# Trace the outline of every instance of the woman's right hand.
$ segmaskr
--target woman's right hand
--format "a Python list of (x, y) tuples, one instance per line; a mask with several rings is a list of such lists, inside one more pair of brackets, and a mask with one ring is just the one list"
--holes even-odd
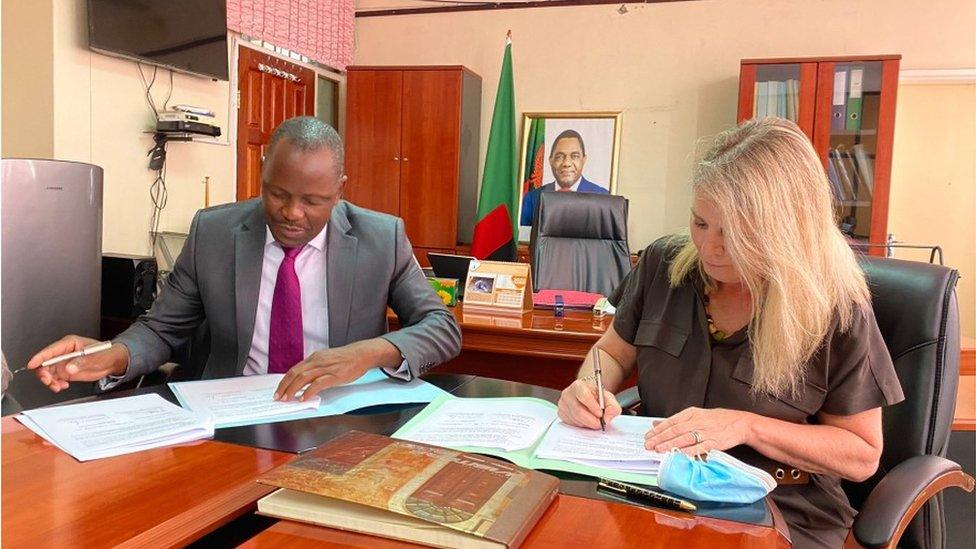
[[(562, 391), (558, 404), (558, 416), (565, 424), (592, 429), (600, 429), (601, 408), (599, 404), (597, 388), (593, 382), (578, 379)], [(610, 424), (611, 420), (621, 414), (621, 408), (614, 395), (608, 391), (604, 390), (605, 414), (603, 415), (606, 425)]]

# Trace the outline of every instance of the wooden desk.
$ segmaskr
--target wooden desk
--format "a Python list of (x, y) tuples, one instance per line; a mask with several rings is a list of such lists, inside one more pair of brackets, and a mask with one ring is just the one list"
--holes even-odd
[(952, 428), (955, 431), (976, 431), (976, 375), (961, 375), (959, 381), (956, 406)]
[(952, 429), (956, 431), (976, 431), (976, 339), (961, 337), (960, 366), (960, 375), (955, 414)]
[(960, 368), (960, 375), (976, 375), (976, 339), (962, 336), (961, 341)]
[[(241, 531), (255, 532), (267, 525), (253, 514), (256, 500), (273, 490), (254, 481), (258, 475), (291, 459), (293, 454), (212, 441), (186, 444), (82, 463), (63, 453), (10, 418), (2, 418), (2, 539), (10, 547), (142, 546), (155, 547), (182, 545), (193, 542), (222, 544), (206, 534), (213, 534), (217, 540), (241, 539)], [(787, 547), (785, 522), (771, 501), (767, 513), (758, 518), (747, 512), (743, 522), (731, 522), (726, 509), (709, 518), (707, 510), (696, 516), (617, 503), (595, 493), (592, 480), (563, 479), (560, 486), (561, 494), (528, 539), (527, 547), (563, 547), (583, 543), (597, 547), (645, 546), (758, 547)], [(254, 547), (313, 543), (325, 546), (391, 547), (404, 545), (368, 536), (280, 521), (248, 542)], [(323, 426), (319, 443), (351, 428), (388, 434), (396, 428), (389, 423), (390, 411), (322, 418), (259, 426), (267, 439), (290, 438)], [(498, 380), (473, 379), (466, 376), (440, 376), (439, 385), (462, 397), (533, 396), (552, 401), (559, 397), (556, 391)], [(250, 428), (219, 430), (218, 437), (233, 432)], [(253, 439), (238, 432), (237, 439)], [(592, 526), (582, 531), (583, 520)], [(126, 393), (146, 392), (146, 387)]]
[(253, 481), (258, 475), (291, 459), (290, 454), (210, 441), (150, 450), (128, 455), (82, 463), (43, 440), (10, 417), (3, 417), (2, 424), (2, 538), (5, 547), (139, 546), (158, 547), (188, 544), (241, 515), (253, 511), (256, 500), (274, 490)]
[[(564, 318), (556, 318), (550, 310), (536, 309), (522, 316), (465, 312), (463, 302), (451, 309), (462, 330), (462, 352), (457, 358), (437, 367), (436, 372), (469, 374), (537, 385), (561, 390), (572, 382), (581, 363), (589, 349), (611, 325), (613, 317), (609, 315), (597, 321), (589, 311), (566, 311)], [(392, 330), (400, 326), (391, 310), (388, 314)], [(635, 380), (631, 380), (625, 386), (633, 385)]]
[(510, 316), (499, 314), (465, 312), (463, 303), (453, 308), (453, 312), (463, 331), (463, 349), (515, 356), (562, 359), (580, 362), (592, 346), (612, 323), (613, 317), (608, 314), (599, 320), (595, 319), (590, 311), (566, 311), (563, 318), (556, 318), (551, 310), (534, 309), (524, 315)]
[[(787, 548), (790, 544), (782, 532), (788, 531), (779, 514), (773, 517), (776, 524), (773, 528), (749, 525), (716, 519), (694, 517), (689, 515), (564, 495), (560, 494), (540, 520), (521, 547), (527, 548), (544, 547), (586, 547), (591, 549), (631, 547), (666, 548), (674, 547), (714, 549), (720, 547)], [(374, 549), (420, 547), (413, 544), (294, 522), (280, 521), (240, 546), (254, 549), (315, 547), (320, 548), (360, 547)]]

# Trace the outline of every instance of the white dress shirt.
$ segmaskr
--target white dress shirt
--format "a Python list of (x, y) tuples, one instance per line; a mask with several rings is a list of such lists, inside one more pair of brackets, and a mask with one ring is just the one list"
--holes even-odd
[[(326, 236), (328, 229), (328, 224), (301, 251), (295, 260), (295, 268), (301, 290), (302, 321), (304, 345), (303, 358), (307, 358), (315, 352), (329, 348), (329, 324), (328, 313)], [(271, 311), (278, 270), (284, 257), (284, 250), (274, 238), (270, 230), (266, 227), (266, 239), (263, 257), (262, 273), (252, 339), (244, 370), (244, 375), (264, 374), (268, 372), (268, 357)], [(411, 376), (405, 359), (398, 368), (383, 368), (387, 373), (395, 377), (408, 380)]]
[[(326, 242), (328, 224), (301, 251), (295, 260), (295, 269), (301, 289), (301, 303), (304, 346), (303, 358), (307, 358), (316, 351), (329, 348)], [(243, 373), (247, 375), (267, 373), (271, 310), (278, 271), (284, 256), (284, 250), (274, 238), (270, 230), (266, 227), (266, 240), (264, 248), (262, 271), (254, 329), (250, 348)]]

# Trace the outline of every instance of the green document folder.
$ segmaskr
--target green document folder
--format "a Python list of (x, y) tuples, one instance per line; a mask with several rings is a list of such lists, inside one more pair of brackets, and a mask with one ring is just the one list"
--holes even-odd
[(850, 70), (850, 89), (847, 106), (846, 125), (846, 130), (856, 132), (861, 130), (862, 103), (864, 66), (852, 66)]
[[(617, 470), (560, 460), (539, 458), (535, 455), (539, 446), (549, 432), (548, 431), (531, 446), (517, 451), (507, 451), (497, 448), (473, 446), (448, 446), (453, 449), (466, 452), (478, 453), (498, 457), (509, 461), (519, 466), (535, 470), (562, 471), (599, 478), (605, 478), (638, 484), (657, 486), (657, 475)], [(392, 438), (411, 440), (410, 434), (422, 426), (435, 411), (447, 401), (457, 398), (450, 395), (442, 395), (432, 402), (393, 434)], [(547, 401), (529, 397), (507, 397), (509, 398), (469, 399), (465, 400), (518, 401), (530, 401), (543, 404), (553, 410), (554, 415), (558, 407)]]

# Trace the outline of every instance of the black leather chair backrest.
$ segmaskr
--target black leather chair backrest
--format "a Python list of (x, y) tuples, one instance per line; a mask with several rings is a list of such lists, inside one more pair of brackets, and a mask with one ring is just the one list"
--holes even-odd
[(546, 289), (577, 290), (609, 295), (631, 269), (627, 237), (628, 202), (624, 197), (589, 193), (567, 192), (541, 192), (530, 239), (530, 256), (535, 291)]
[[(948, 267), (900, 260), (865, 257), (860, 260), (868, 280), (875, 316), (893, 362), (905, 396), (904, 402), (883, 409), (884, 448), (878, 472), (870, 479), (859, 484), (845, 483), (845, 489), (854, 507), (859, 508), (869, 492), (889, 470), (910, 457), (927, 454), (945, 456), (954, 413), (959, 373), (960, 332), (955, 287), (959, 272)], [(932, 500), (917, 516), (903, 535), (900, 545), (907, 547), (929, 547), (942, 545), (934, 542), (943, 536), (944, 528), (940, 497)]]

